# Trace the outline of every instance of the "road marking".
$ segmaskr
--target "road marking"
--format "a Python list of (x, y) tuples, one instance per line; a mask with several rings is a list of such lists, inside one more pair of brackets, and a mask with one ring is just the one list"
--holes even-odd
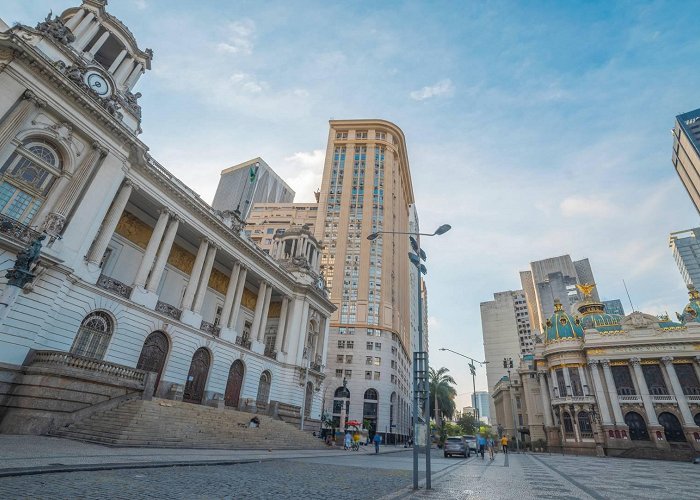
[(527, 455), (531, 458), (534, 459), (541, 464), (545, 466), (555, 473), (562, 477), (564, 479), (577, 487), (595, 499), (602, 500), (606, 498), (584, 485), (578, 481), (572, 478), (568, 475), (558, 470), (551, 466), (543, 460), (538, 457), (531, 455)]

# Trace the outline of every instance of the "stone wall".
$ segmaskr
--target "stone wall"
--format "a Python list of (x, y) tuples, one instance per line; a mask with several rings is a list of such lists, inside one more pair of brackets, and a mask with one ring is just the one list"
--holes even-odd
[(150, 399), (153, 394), (155, 374), (112, 363), (94, 360), (58, 351), (31, 351), (23, 366), (0, 365), (0, 433), (17, 434), (46, 434), (57, 428), (86, 417), (97, 411), (102, 411), (129, 399)]

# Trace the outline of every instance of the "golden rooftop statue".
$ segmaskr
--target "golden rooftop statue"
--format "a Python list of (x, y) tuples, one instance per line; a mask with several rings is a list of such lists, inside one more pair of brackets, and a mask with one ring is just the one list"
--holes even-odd
[(592, 292), (596, 286), (595, 283), (587, 283), (583, 284), (576, 284), (576, 286), (583, 295), (584, 299), (590, 299), (592, 295)]

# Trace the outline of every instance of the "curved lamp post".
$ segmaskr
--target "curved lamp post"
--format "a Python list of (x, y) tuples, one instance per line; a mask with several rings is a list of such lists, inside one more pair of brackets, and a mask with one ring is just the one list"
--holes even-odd
[(427, 351), (423, 351), (423, 327), (421, 282), (420, 275), (428, 273), (426, 267), (420, 262), (426, 260), (427, 256), (420, 246), (418, 236), (431, 236), (442, 235), (451, 229), (450, 224), (443, 224), (432, 233), (380, 231), (369, 234), (366, 239), (373, 241), (383, 234), (402, 235), (408, 235), (413, 252), (408, 253), (409, 260), (416, 267), (419, 277), (417, 281), (418, 301), (418, 351), (413, 353), (413, 437), (414, 441), (413, 452), (413, 489), (418, 490), (418, 448), (415, 441), (419, 424), (418, 418), (419, 394), (423, 394), (424, 408), (424, 421), (428, 427), (426, 449), (426, 489), (431, 489), (431, 475), (429, 429), (429, 405), (426, 400), (430, 397), (427, 390), (427, 376), (429, 368)]

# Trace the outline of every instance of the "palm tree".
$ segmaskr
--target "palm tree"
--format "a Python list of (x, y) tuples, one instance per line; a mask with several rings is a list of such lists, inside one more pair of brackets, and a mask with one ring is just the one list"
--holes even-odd
[(436, 423), (439, 427), (439, 419), (438, 412), (450, 419), (454, 413), (455, 407), (454, 399), (456, 395), (456, 389), (453, 387), (456, 383), (452, 376), (448, 374), (449, 369), (442, 367), (436, 371), (431, 367), (429, 373), (431, 414), (434, 410), (435, 414)]

